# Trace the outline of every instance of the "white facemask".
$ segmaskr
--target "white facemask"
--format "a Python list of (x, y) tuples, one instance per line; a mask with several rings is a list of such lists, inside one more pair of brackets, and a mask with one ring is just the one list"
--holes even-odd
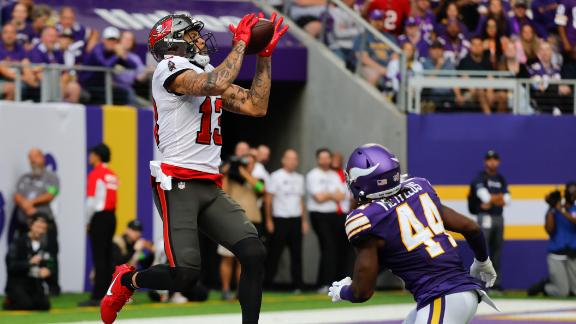
[(207, 55), (196, 54), (193, 58), (190, 59), (191, 62), (194, 62), (204, 67), (210, 63), (210, 57)]

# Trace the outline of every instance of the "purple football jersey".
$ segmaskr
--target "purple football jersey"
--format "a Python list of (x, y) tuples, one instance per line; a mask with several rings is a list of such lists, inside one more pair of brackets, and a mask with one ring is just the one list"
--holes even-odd
[(412, 293), (419, 309), (425, 306), (437, 298), (449, 294), (483, 288), (476, 280), (472, 278), (464, 267), (459, 254), (456, 241), (445, 231), (441, 217), (441, 202), (431, 184), (425, 178), (411, 178), (402, 183), (403, 189), (394, 196), (379, 200), (375, 200), (354, 210), (346, 219), (346, 232), (351, 243), (368, 236), (375, 236), (383, 239), (385, 243), (379, 254), (380, 264), (389, 269), (404, 281), (407, 289)]
[(557, 9), (555, 19), (555, 23), (559, 26), (565, 27), (567, 37), (569, 41), (572, 46), (576, 46), (576, 0), (561, 0)]

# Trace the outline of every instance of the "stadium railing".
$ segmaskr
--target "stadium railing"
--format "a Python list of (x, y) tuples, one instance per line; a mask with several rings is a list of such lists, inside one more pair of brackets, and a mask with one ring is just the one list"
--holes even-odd
[(40, 102), (57, 102), (62, 101), (62, 92), (60, 88), (60, 79), (62, 71), (75, 72), (96, 72), (105, 74), (104, 92), (105, 96), (105, 104), (113, 104), (113, 74), (119, 72), (126, 70), (120, 69), (92, 66), (76, 65), (72, 67), (66, 65), (56, 64), (41, 64), (33, 63), (25, 64), (14, 62), (2, 62), (1, 65), (14, 68), (15, 72), (15, 101), (19, 102), (22, 101), (22, 92), (23, 88), (22, 71), (23, 68), (42, 69), (42, 79), (39, 87), (40, 91)]
[[(511, 105), (513, 114), (532, 114), (538, 110), (531, 106), (534, 101), (532, 96), (534, 86), (538, 86), (544, 82), (547, 86), (554, 85), (566, 85), (571, 87), (572, 105), (571, 112), (576, 115), (576, 80), (546, 80), (524, 79), (515, 78), (510, 72), (478, 71), (446, 71), (424, 71), (409, 78), (407, 88), (407, 112), (419, 114), (423, 112), (422, 107), (422, 94), (425, 89), (451, 89), (455, 88), (466, 89), (482, 89), (503, 90), (508, 91), (511, 95)], [(553, 107), (555, 101), (560, 101), (560, 96), (556, 97), (550, 95), (551, 104)]]
[[(326, 10), (322, 20), (322, 32), (319, 41), (326, 46), (329, 45), (325, 43), (328, 20), (328, 10), (331, 5), (335, 5), (342, 10), (360, 26), (363, 28), (362, 37), (366, 37), (366, 32), (372, 34), (377, 40), (382, 42), (387, 45), (392, 52), (399, 57), (400, 67), (400, 81), (398, 95), (396, 97), (396, 106), (402, 111), (406, 111), (406, 95), (405, 97), (407, 86), (407, 64), (406, 57), (402, 50), (398, 45), (375, 28), (355, 11), (349, 7), (340, 0), (328, 0), (326, 6)], [(289, 13), (290, 9), (291, 1), (287, 0), (283, 0), (282, 12), (285, 17), (286, 18), (290, 19)], [(252, 0), (260, 7), (265, 7), (270, 8), (267, 0)], [(358, 63), (354, 72), (357, 78), (363, 79), (360, 73), (360, 65)], [(362, 41), (362, 45), (366, 45), (366, 42)]]

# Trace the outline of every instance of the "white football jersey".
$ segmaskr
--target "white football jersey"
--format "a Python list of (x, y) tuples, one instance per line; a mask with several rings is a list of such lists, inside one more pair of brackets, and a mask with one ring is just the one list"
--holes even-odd
[(174, 56), (166, 58), (159, 63), (154, 73), (152, 81), (152, 91), (154, 106), (155, 127), (154, 132), (156, 143), (162, 155), (162, 163), (193, 170), (214, 174), (219, 173), (220, 159), (222, 140), (220, 125), (220, 118), (222, 111), (222, 101), (220, 96), (203, 97), (179, 95), (168, 92), (164, 86), (167, 79), (180, 71), (189, 69), (201, 74), (214, 70), (213, 66), (207, 65), (205, 71), (189, 62), (185, 57)]

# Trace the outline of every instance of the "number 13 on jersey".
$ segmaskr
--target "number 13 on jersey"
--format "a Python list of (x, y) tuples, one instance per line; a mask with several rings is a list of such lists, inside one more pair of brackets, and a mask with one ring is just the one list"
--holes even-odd
[(221, 113), (222, 105), (222, 98), (215, 98), (213, 106), (212, 103), (211, 97), (207, 97), (200, 106), (201, 122), (200, 129), (197, 133), (196, 143), (206, 145), (211, 145), (213, 139), (214, 144), (220, 146), (222, 145), (222, 137), (220, 129), (221, 125), (221, 114), (218, 118), (217, 126), (212, 131), (212, 117), (213, 111), (218, 114)]
[(458, 245), (449, 233), (446, 232), (442, 221), (441, 215), (436, 205), (427, 193), (419, 195), (420, 201), (428, 226), (424, 224), (418, 219), (413, 210), (408, 203), (404, 203), (396, 208), (400, 231), (402, 241), (408, 251), (411, 251), (423, 244), (426, 245), (426, 250), (433, 259), (445, 252), (440, 243), (435, 241), (433, 237), (437, 235), (446, 235), (449, 241), (454, 248)]

